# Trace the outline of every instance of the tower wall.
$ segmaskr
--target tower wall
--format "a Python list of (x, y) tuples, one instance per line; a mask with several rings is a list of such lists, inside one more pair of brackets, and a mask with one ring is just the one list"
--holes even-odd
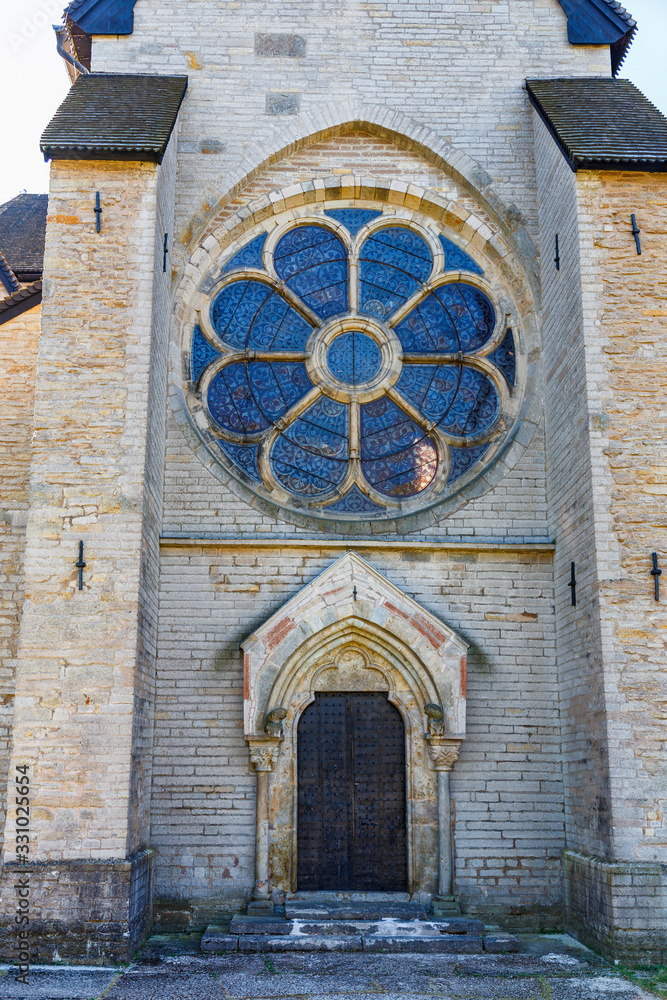
[[(19, 642), (9, 792), (13, 798), (16, 766), (28, 765), (31, 791), (31, 898), (42, 959), (85, 953), (98, 960), (125, 956), (145, 927), (150, 910), (149, 816), (157, 604), (158, 537), (161, 508), (169, 275), (162, 272), (163, 233), (172, 229), (173, 146), (161, 167), (129, 162), (55, 161), (52, 170), (44, 275), (45, 290), (36, 383), (25, 572), (25, 595)], [(16, 815), (12, 809), (6, 823), (4, 848), (5, 920), (12, 921), (13, 881), (16, 864)], [(84, 540), (83, 590), (77, 589), (78, 540)], [(99, 190), (103, 209), (101, 234), (95, 232), (94, 203)]]
[[(664, 439), (663, 367), (658, 346), (663, 328), (661, 257), (665, 238), (664, 174), (571, 171), (542, 122), (535, 116), (542, 251), (549, 513), (556, 545), (555, 570), (557, 654), (562, 711), (567, 850), (564, 861), (569, 924), (586, 940), (621, 960), (664, 961), (666, 921), (662, 744), (656, 740), (664, 691), (664, 614), (652, 591), (651, 551), (664, 551), (666, 542), (660, 509), (666, 487), (662, 459)], [(633, 212), (645, 221), (644, 247), (639, 257), (631, 230)], [(568, 587), (571, 562), (575, 562), (577, 605), (573, 608)], [(560, 271), (554, 264), (555, 234), (559, 233)]]

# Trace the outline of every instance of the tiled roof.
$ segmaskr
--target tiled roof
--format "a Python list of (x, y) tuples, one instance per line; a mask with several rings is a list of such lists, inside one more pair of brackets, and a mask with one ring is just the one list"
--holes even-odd
[(81, 29), (90, 34), (131, 34), (133, 30), (133, 10), (137, 0), (72, 0), (65, 10), (65, 15), (77, 23)]
[(40, 147), (46, 159), (120, 159), (161, 161), (165, 151), (187, 87), (187, 76), (169, 76), (97, 73), (79, 76), (60, 107), (42, 135)]
[(27, 285), (0, 300), (0, 325), (29, 310), (40, 304), (42, 297), (42, 283), (40, 279)]
[(610, 45), (612, 72), (616, 75), (626, 56), (637, 27), (636, 22), (618, 0), (559, 0), (568, 20), (568, 38), (571, 44), (600, 45)]
[(531, 101), (559, 144), (572, 169), (625, 169), (655, 171), (667, 171), (667, 120), (630, 81), (604, 78), (527, 80), (526, 85)]
[(42, 275), (48, 198), (47, 194), (31, 194), (23, 193), (0, 206), (0, 251), (19, 280), (33, 280)]

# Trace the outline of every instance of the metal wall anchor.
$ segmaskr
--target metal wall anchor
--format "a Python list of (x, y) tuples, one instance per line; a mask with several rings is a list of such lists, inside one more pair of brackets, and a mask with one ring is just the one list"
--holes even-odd
[(169, 251), (168, 248), (168, 234), (166, 233), (164, 234), (163, 253), (163, 273), (166, 273), (167, 265), (167, 256)]
[(557, 233), (555, 236), (555, 256), (554, 261), (557, 270), (560, 270), (560, 261), (559, 240), (559, 236)]
[(101, 230), (101, 215), (103, 210), (101, 207), (100, 198), (100, 194), (98, 190), (96, 193), (96, 202), (95, 206), (94, 211), (96, 215), (96, 230), (99, 234)]
[(79, 556), (78, 561), (76, 565), (78, 569), (78, 590), (81, 591), (83, 587), (82, 573), (84, 568), (86, 567), (86, 563), (83, 560), (83, 550), (84, 544), (81, 539), (79, 542)]
[(571, 561), (571, 576), (568, 585), (571, 591), (571, 605), (575, 607), (577, 602), (576, 597), (576, 588), (575, 563)]
[(653, 551), (652, 556), (653, 569), (652, 567), (651, 573), (654, 578), (654, 598), (656, 602), (660, 602), (660, 586), (659, 579), (663, 572), (658, 566), (658, 554)]
[(632, 226), (632, 232), (635, 238), (636, 246), (638, 255), (642, 255), (642, 250), (641, 246), (640, 237), (641, 230), (637, 226), (635, 213), (631, 215)]

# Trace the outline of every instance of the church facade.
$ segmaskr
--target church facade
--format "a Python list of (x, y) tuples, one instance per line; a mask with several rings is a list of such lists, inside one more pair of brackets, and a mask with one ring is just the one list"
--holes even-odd
[[(19, 206), (0, 206), (0, 240), (6, 296), (0, 303), (4, 379), (2, 716), (4, 848), (2, 874), (3, 948), (12, 957), (17, 875), (29, 873), (34, 955), (100, 962), (130, 954), (150, 928), (199, 930), (235, 911), (269, 915), (297, 893), (387, 894), (525, 929), (567, 928), (613, 959), (658, 962), (667, 956), (666, 615), (658, 575), (667, 561), (666, 385), (667, 121), (619, 72), (636, 25), (616, 0), (444, 0), (437, 4), (303, 4), (73, 0), (58, 39), (73, 87), (41, 140), (51, 173), (42, 275), (12, 270), (21, 230)], [(29, 785), (29, 825), (15, 803)]]

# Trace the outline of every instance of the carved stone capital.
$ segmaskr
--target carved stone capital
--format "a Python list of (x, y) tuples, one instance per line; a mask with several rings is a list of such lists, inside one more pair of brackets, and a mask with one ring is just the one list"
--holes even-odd
[(427, 734), (425, 737), (429, 747), (429, 754), (436, 770), (441, 771), (451, 771), (458, 757), (461, 744), (465, 738), (464, 736), (439, 736)]
[(250, 755), (250, 762), (255, 771), (272, 771), (278, 759), (280, 742), (280, 739), (265, 739), (259, 740), (248, 740)]

